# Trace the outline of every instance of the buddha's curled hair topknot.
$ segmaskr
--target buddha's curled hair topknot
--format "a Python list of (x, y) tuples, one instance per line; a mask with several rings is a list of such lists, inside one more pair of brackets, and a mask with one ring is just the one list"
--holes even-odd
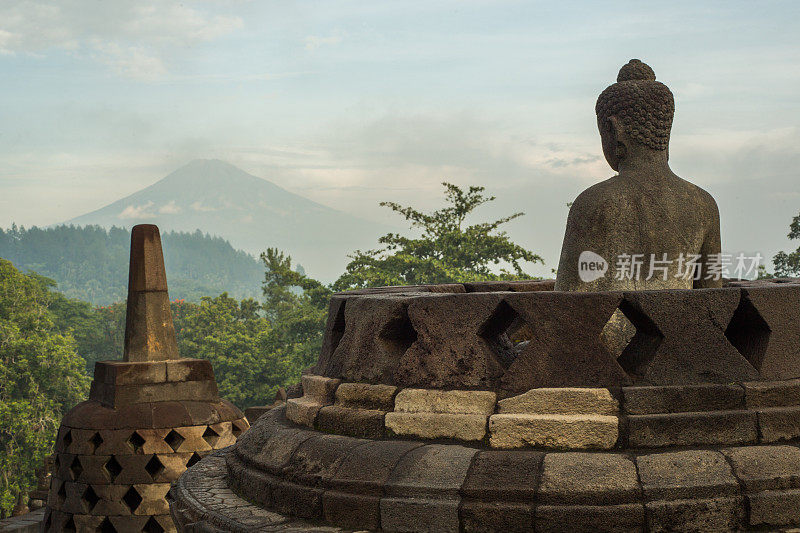
[(598, 98), (596, 106), (596, 114), (601, 121), (606, 121), (612, 116), (617, 116), (627, 134), (636, 142), (656, 150), (665, 150), (668, 146), (674, 111), (674, 101), (672, 93), (667, 86), (657, 81), (653, 69), (638, 59), (633, 59), (620, 69), (616, 83), (605, 89)]

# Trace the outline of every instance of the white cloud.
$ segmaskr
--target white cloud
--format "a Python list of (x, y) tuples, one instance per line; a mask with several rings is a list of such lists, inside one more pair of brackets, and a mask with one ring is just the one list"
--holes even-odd
[(147, 203), (137, 206), (131, 205), (126, 207), (117, 217), (121, 219), (133, 219), (154, 218), (156, 214), (148, 210), (154, 206), (153, 201), (148, 201)]
[(172, 0), (148, 3), (125, 0), (110, 2), (87, 2), (79, 0), (41, 1), (26, 1), (0, 4), (0, 54), (46, 54), (54, 50), (70, 51), (76, 55), (90, 57), (110, 66), (118, 74), (135, 79), (150, 80), (165, 75), (170, 58), (184, 49), (217, 39), (242, 27), (244, 23), (240, 17), (215, 14)]
[(176, 202), (173, 200), (168, 203), (160, 207), (158, 211), (161, 214), (177, 214), (182, 211), (181, 207), (176, 205)]
[(210, 212), (217, 211), (220, 209), (218, 208), (209, 206), (205, 206), (199, 201), (195, 201), (197, 202), (192, 203), (190, 207), (195, 211), (200, 212)]

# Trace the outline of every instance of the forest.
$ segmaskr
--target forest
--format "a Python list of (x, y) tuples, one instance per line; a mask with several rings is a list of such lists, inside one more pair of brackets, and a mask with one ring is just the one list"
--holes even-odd
[[(130, 230), (117, 227), (107, 229), (97, 226), (82, 227), (62, 225), (48, 228), (34, 227), (27, 229), (14, 226), (5, 230), (0, 227), (0, 257), (12, 262), (22, 272), (34, 272), (57, 281), (59, 291), (67, 297), (81, 299), (96, 305), (108, 305), (126, 299), (130, 238)], [(227, 291), (231, 296), (239, 298), (259, 296), (263, 270), (257, 259), (242, 251), (235, 250), (228, 241), (198, 231), (191, 233), (166, 232), (161, 236), (164, 244), (165, 263), (170, 282), (170, 293), (174, 298), (197, 301), (203, 296)]]

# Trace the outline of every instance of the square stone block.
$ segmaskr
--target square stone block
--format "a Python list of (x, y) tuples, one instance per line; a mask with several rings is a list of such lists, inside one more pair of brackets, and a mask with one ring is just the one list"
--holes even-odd
[(381, 528), (386, 531), (407, 532), (454, 533), (459, 533), (459, 499), (446, 500), (438, 499), (402, 498), (389, 497), (381, 499), (380, 503), (381, 511)]
[(639, 499), (640, 490), (635, 463), (628, 456), (619, 454), (604, 454), (572, 452), (545, 454), (541, 481), (538, 492), (538, 500), (544, 503), (579, 504), (601, 505), (633, 502)]
[(741, 410), (745, 408), (744, 401), (745, 392), (742, 386), (727, 384), (703, 384), (701, 385), (652, 386), (643, 386), (623, 387), (623, 394), (625, 411), (630, 414), (655, 414), (670, 413)]
[(398, 390), (395, 386), (380, 384), (375, 385), (364, 383), (343, 383), (336, 389), (335, 396), (335, 404), (344, 407), (359, 409), (389, 411), (393, 410), (394, 406), (394, 398)]
[(319, 411), (324, 405), (313, 399), (304, 397), (300, 398), (288, 399), (286, 405), (286, 418), (296, 424), (313, 428), (315, 423), (316, 418)]
[(496, 401), (496, 393), (488, 391), (477, 391), (455, 390), (450, 391), (429, 389), (402, 389), (395, 398), (394, 410), (398, 412), (417, 413), (464, 414), (481, 415), (488, 416), (494, 412)]
[(99, 401), (104, 405), (115, 408), (126, 405), (140, 403), (192, 400), (197, 401), (214, 402), (219, 400), (217, 385), (213, 379), (203, 381), (171, 382), (135, 385), (114, 385), (94, 383), (90, 394), (91, 399)]
[(642, 415), (632, 415), (628, 417), (628, 444), (632, 447), (652, 447), (689, 446), (723, 444), (750, 444), (756, 442), (758, 435), (756, 414), (751, 411), (720, 411), (718, 412), (681, 413)]
[(544, 453), (535, 451), (504, 451), (484, 450), (478, 452), (473, 461), (461, 490), (464, 497), (485, 500), (518, 501), (533, 501), (539, 482), (542, 461)]
[(390, 476), (385, 488), (386, 495), (393, 496), (424, 497), (429, 496), (440, 497), (449, 496), (456, 497), (465, 480), (468, 469), (477, 450), (455, 445), (447, 445), (431, 444), (411, 450), (398, 462)]
[(318, 402), (326, 405), (334, 403), (335, 391), (341, 382), (341, 379), (334, 379), (310, 374), (306, 374), (301, 377), (303, 389), (303, 393), (305, 397), (316, 399)]
[(716, 498), (666, 501), (661, 500), (645, 503), (647, 513), (648, 531), (657, 532), (692, 531), (712, 532), (733, 531), (741, 531), (744, 516), (743, 499), (739, 497), (720, 497)]
[(757, 411), (758, 423), (762, 442), (768, 443), (786, 440), (792, 440), (800, 437), (800, 407), (781, 407), (777, 408), (762, 409)]
[(468, 500), (461, 503), (460, 514), (462, 527), (464, 532), (476, 532), (486, 533), (490, 532), (505, 533), (523, 533), (531, 531), (533, 527), (533, 505), (528, 503), (508, 502), (487, 502)]
[(113, 385), (131, 385), (161, 383), (167, 381), (167, 368), (164, 361), (147, 361), (143, 362), (113, 361), (100, 361), (95, 364), (94, 380), (103, 383)]
[(215, 379), (213, 368), (210, 361), (202, 359), (187, 359), (168, 360), (164, 362), (166, 367), (167, 377), (167, 381), (172, 382), (216, 380)]
[(800, 526), (800, 490), (796, 489), (788, 490), (772, 490), (746, 495), (749, 502), (749, 525), (754, 526)]
[(794, 379), (790, 380), (773, 382), (747, 382), (743, 384), (745, 392), (746, 403), (747, 409), (779, 407), (792, 407), (800, 406), (800, 380)]
[(567, 531), (578, 533), (612, 532), (616, 533), (640, 531), (644, 530), (645, 517), (644, 506), (639, 502), (629, 504), (595, 506), (587, 505), (539, 505), (535, 511), (535, 527), (537, 532), (543, 532), (562, 533)]
[(708, 450), (691, 450), (639, 456), (636, 460), (646, 500), (668, 500), (684, 498), (710, 498), (738, 494), (739, 486), (725, 457), (719, 452)]
[(388, 441), (372, 441), (360, 446), (356, 453), (352, 453), (344, 457), (339, 467), (325, 486), (335, 490), (379, 496), (383, 494), (383, 488), (400, 459), (413, 449), (421, 447), (423, 443), (415, 441), (386, 440)]
[(377, 530), (380, 526), (380, 496), (356, 495), (333, 491), (328, 491), (323, 494), (322, 502), (325, 521), (338, 526), (355, 530)]
[(416, 437), (426, 439), (452, 439), (464, 441), (481, 441), (486, 435), (487, 419), (486, 415), (466, 414), (442, 414), (422, 412), (413, 413), (407, 412), (390, 412), (385, 414), (385, 427), (396, 435)]
[(288, 482), (280, 482), (273, 486), (272, 493), (272, 503), (275, 510), (281, 513), (308, 519), (314, 519), (322, 517), (322, 500), (323, 490), (318, 488), (308, 487)]
[(532, 389), (525, 393), (498, 401), (497, 412), (501, 414), (576, 414), (617, 415), (619, 408), (618, 401), (613, 397), (608, 389), (602, 388), (588, 388), (564, 387), (562, 388), (542, 388)]
[(594, 415), (541, 415), (519, 414), (499, 414), (489, 417), (490, 445), (496, 448), (517, 448), (527, 446), (538, 446), (550, 448), (580, 448), (611, 449), (616, 444), (618, 436), (618, 418), (614, 416)]
[(750, 447), (730, 448), (722, 450), (733, 466), (734, 473), (748, 492), (757, 492), (774, 489), (800, 488), (800, 449), (794, 446), (752, 446)]
[(360, 409), (353, 409), (335, 405), (322, 407), (318, 412), (316, 422), (318, 428), (322, 431), (362, 438), (379, 439), (384, 438), (384, 419), (385, 411)]

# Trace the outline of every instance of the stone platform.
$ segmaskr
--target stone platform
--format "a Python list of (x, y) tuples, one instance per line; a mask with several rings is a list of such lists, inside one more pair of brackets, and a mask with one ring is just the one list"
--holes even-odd
[[(235, 445), (197, 463), (173, 485), (168, 498), (175, 523), (180, 531), (382, 530), (389, 531), (775, 531), (800, 525), (800, 284), (790, 283), (742, 283), (721, 289), (650, 291), (631, 293), (558, 293), (545, 282), (451, 285), (362, 291), (333, 297), (321, 359), (302, 380), (303, 395), (262, 415)], [(611, 316), (619, 310), (637, 330), (617, 354), (600, 340)]]

